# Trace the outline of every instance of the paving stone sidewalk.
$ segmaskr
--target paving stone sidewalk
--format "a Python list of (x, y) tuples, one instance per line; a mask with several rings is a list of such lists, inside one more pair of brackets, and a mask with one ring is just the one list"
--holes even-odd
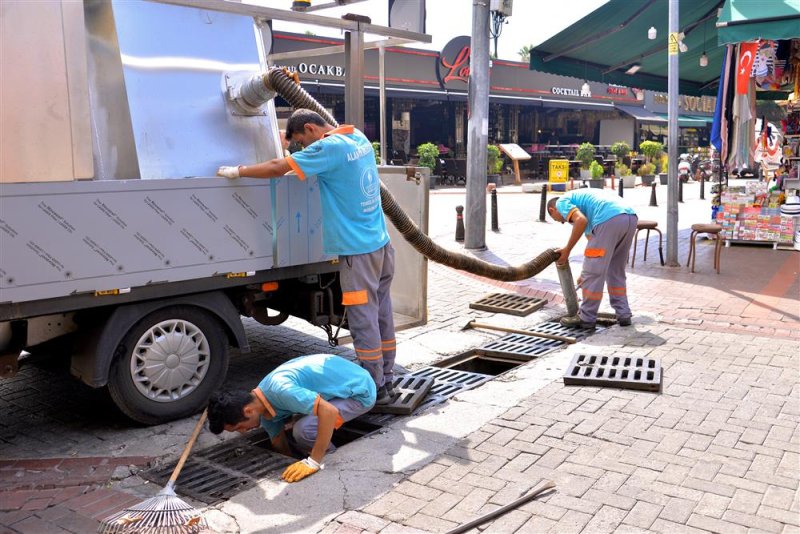
[(588, 339), (592, 345), (575, 349), (612, 356), (647, 356), (661, 359), (664, 375), (662, 394), (601, 388), (566, 386), (556, 381), (493, 421), (365, 507), (339, 516), (324, 532), (444, 532), (510, 502), (545, 479), (556, 481), (557, 491), (484, 525), (481, 531), (502, 533), (633, 532), (800, 532), (800, 397), (796, 343), (749, 336), (701, 332), (663, 324), (637, 325), (627, 328), (615, 327)]

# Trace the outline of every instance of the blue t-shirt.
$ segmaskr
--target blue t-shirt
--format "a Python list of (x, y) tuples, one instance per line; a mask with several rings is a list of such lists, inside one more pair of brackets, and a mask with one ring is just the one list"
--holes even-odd
[(344, 125), (329, 132), (321, 139), (287, 158), (288, 163), (301, 179), (315, 175), (319, 178), (323, 220), (324, 252), (330, 255), (353, 255), (373, 252), (384, 246), (389, 240), (380, 201), (380, 182), (372, 145), (363, 134), (352, 126)]
[(372, 406), (376, 399), (376, 386), (369, 373), (360, 366), (339, 356), (324, 354), (316, 354), (295, 358), (279, 366), (263, 379), (255, 392), (259, 399), (263, 394), (267, 409), (272, 415), (271, 419), (261, 418), (261, 425), (272, 438), (279, 434), (288, 418), (296, 414), (316, 414), (318, 396), (327, 401), (334, 398), (353, 398), (366, 407)]
[(620, 214), (637, 215), (631, 206), (626, 204), (622, 198), (612, 192), (598, 189), (587, 188), (571, 191), (562, 196), (556, 203), (556, 209), (568, 222), (576, 208), (589, 220), (584, 234), (590, 235), (593, 228)]

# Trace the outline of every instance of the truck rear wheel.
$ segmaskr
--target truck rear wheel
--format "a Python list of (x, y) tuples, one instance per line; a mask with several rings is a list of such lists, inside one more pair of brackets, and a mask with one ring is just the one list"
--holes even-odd
[(131, 419), (146, 424), (156, 424), (188, 416), (200, 410), (206, 403), (211, 393), (222, 384), (228, 367), (228, 343), (224, 332), (217, 320), (208, 313), (192, 307), (172, 306), (154, 312), (143, 318), (127, 333), (118, 347), (110, 369), (108, 386), (109, 392), (116, 405)]

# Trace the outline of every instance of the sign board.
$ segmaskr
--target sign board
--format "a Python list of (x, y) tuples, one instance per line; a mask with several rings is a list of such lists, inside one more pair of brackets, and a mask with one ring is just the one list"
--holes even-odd
[(558, 160), (554, 159), (549, 161), (549, 182), (554, 183), (563, 183), (567, 182), (569, 173), (569, 160), (563, 159)]
[(513, 160), (527, 160), (532, 157), (522, 148), (516, 144), (500, 144), (499, 147), (503, 153)]

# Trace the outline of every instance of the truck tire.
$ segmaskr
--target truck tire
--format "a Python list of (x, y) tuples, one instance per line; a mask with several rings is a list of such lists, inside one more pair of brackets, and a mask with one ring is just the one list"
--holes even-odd
[(145, 424), (158, 424), (192, 415), (205, 406), (212, 392), (222, 384), (228, 368), (228, 345), (227, 338), (219, 322), (206, 311), (187, 306), (172, 306), (154, 312), (144, 317), (129, 330), (116, 349), (109, 373), (108, 390), (113, 400), (123, 413), (135, 421)]

